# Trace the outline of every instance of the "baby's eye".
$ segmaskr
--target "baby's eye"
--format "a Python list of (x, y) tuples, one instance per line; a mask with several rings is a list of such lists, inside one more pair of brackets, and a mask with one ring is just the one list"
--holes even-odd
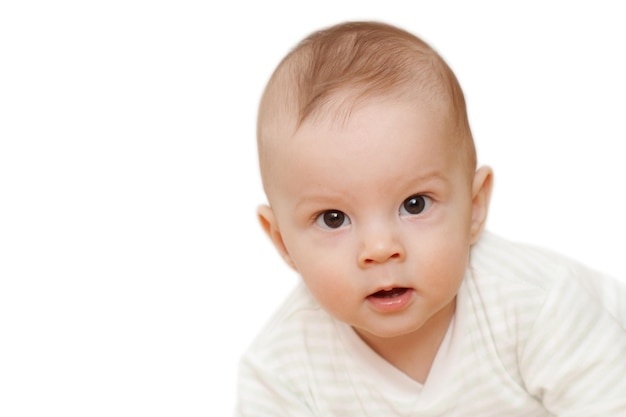
[(336, 229), (346, 225), (350, 224), (350, 220), (346, 214), (338, 210), (327, 210), (320, 214), (316, 219), (316, 224), (320, 227), (327, 229)]
[(413, 195), (405, 200), (400, 207), (400, 215), (416, 215), (420, 214), (429, 209), (432, 204), (432, 199), (424, 195)]

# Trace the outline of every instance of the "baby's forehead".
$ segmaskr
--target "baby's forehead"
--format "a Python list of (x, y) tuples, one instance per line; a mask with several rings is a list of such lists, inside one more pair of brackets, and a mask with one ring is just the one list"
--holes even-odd
[[(442, 132), (447, 132), (442, 136), (450, 138), (450, 143), (457, 140), (456, 123), (452, 106), (445, 100), (411, 96), (406, 94), (381, 94), (373, 96), (358, 96), (358, 92), (346, 90), (333, 96), (313, 111), (303, 120), (298, 120), (298, 113), (292, 110), (289, 115), (286, 108), (279, 117), (273, 117), (271, 122), (267, 123), (259, 137), (260, 157), (267, 159), (276, 156), (277, 152), (282, 155), (288, 157), (289, 149), (294, 150), (300, 147), (306, 147), (319, 141), (325, 135), (331, 135), (346, 130), (353, 132), (359, 132), (359, 126), (374, 121), (369, 127), (375, 126), (380, 111), (385, 110), (388, 116), (397, 113), (402, 113), (404, 120), (416, 119), (427, 119)], [(441, 141), (442, 137), (437, 139)]]
[[(376, 162), (373, 158), (388, 161), (390, 168), (397, 163), (386, 155), (389, 140), (398, 134), (396, 129), (406, 125), (414, 127), (413, 134), (406, 135), (407, 129), (399, 132), (406, 139), (399, 145), (395, 142), (394, 149), (405, 149), (400, 155), (417, 160), (424, 155), (424, 150), (432, 156), (441, 155), (453, 166), (466, 165), (470, 160), (469, 143), (462, 143), (463, 139), (459, 138), (454, 129), (454, 122), (445, 106), (435, 103), (405, 100), (392, 97), (374, 97), (358, 101), (349, 106), (341, 101), (327, 106), (312, 114), (296, 127), (275, 132), (275, 135), (269, 136), (260, 154), (264, 185), (269, 195), (282, 180), (284, 176), (299, 175), (321, 161), (329, 159), (336, 161), (337, 166), (344, 166), (345, 161), (351, 161), (362, 168)], [(361, 150), (372, 147), (379, 149), (378, 153), (365, 152)], [(414, 140), (423, 141), (422, 147), (413, 147)], [(301, 164), (292, 165), (294, 158), (300, 158)], [(280, 167), (287, 165), (291, 168), (287, 171)], [(468, 173), (474, 169), (468, 165)], [(427, 120), (427, 125), (419, 122)], [(377, 131), (379, 135), (369, 135)]]
[[(351, 97), (336, 97), (336, 101), (329, 103), (312, 113), (289, 134), (281, 138), (283, 142), (281, 147), (294, 150), (301, 147), (315, 146), (320, 143), (330, 147), (329, 152), (334, 145), (339, 145), (336, 140), (330, 142), (323, 140), (326, 136), (360, 142), (367, 138), (376, 137), (376, 143), (383, 144), (400, 132), (406, 139), (405, 144), (409, 149), (411, 140), (420, 140), (446, 152), (450, 150), (450, 155), (463, 161), (472, 161), (473, 142), (470, 136), (466, 136), (459, 131), (453, 106), (445, 100), (410, 96), (384, 95), (355, 99)], [(370, 134), (377, 131), (381, 135), (375, 136)]]
[(444, 178), (457, 175), (461, 166), (458, 153), (454, 146), (456, 139), (444, 116), (427, 107), (401, 101), (371, 102), (356, 108), (345, 121), (339, 121), (333, 116), (323, 116), (305, 121), (293, 136), (282, 138), (282, 145), (274, 148), (274, 157), (270, 164), (271, 175), (266, 183), (273, 190), (294, 195), (308, 188), (355, 190), (372, 188), (382, 190), (407, 184), (435, 173)]

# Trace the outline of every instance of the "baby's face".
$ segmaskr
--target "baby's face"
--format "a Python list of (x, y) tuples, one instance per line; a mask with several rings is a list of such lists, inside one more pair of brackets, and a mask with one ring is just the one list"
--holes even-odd
[(274, 228), (273, 239), (289, 263), (297, 270), (316, 299), (331, 314), (354, 327), (363, 338), (386, 338), (418, 332), (427, 322), (447, 324), (454, 310), (454, 299), (465, 272), (471, 244), (477, 234), (473, 227), (473, 180), (452, 146), (451, 129), (444, 117), (424, 106), (414, 104), (372, 101), (354, 111), (344, 125), (329, 119), (306, 123), (276, 151), (271, 182), (271, 214), (264, 219)]

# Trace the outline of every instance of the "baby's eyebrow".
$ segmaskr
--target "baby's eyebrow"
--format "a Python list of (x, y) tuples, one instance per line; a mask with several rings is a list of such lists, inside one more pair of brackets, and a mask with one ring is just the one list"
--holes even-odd
[(340, 204), (343, 198), (338, 195), (333, 197), (332, 193), (321, 193), (315, 192), (313, 193), (305, 193), (299, 197), (296, 201), (295, 208), (297, 209), (302, 206), (309, 205), (327, 205)]
[(420, 174), (415, 176), (413, 180), (417, 182), (424, 182), (434, 180), (444, 181), (447, 182), (449, 181), (448, 177), (438, 170), (430, 172), (428, 172), (424, 174)]
[(410, 174), (398, 176), (395, 182), (399, 184), (414, 185), (419, 185), (434, 182), (440, 182), (449, 183), (450, 181), (449, 177), (439, 170), (435, 170), (422, 173), (421, 172), (417, 172), (412, 175)]

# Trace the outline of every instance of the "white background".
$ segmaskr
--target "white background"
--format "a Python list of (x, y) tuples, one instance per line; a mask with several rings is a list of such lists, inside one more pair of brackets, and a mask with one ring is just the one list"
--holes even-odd
[(624, 258), (626, 223), (624, 144), (626, 137), (625, 25), (621, 2), (352, 1), (276, 2), (125, 1), (3, 2), (0, 8), (0, 416), (229, 416), (234, 403), (236, 364), (240, 353), (298, 279), (282, 263), (257, 225), (254, 208), (263, 201), (255, 156), (255, 112), (263, 86), (278, 61), (299, 39), (316, 29), (345, 20), (378, 19), (404, 27), (428, 40), (449, 62), (464, 88), (481, 161), (494, 167), (497, 178), (488, 228), (503, 236), (552, 248), (616, 276), (626, 277)]

